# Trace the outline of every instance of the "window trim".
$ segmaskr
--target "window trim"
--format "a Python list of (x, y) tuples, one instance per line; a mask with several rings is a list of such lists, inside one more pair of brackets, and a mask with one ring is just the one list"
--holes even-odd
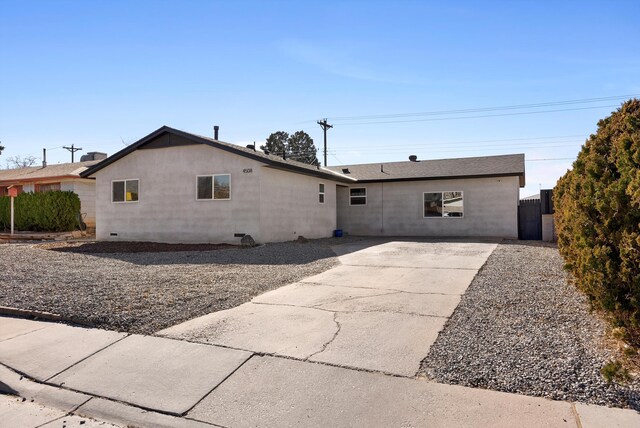
[[(349, 187), (349, 205), (352, 206), (366, 206), (368, 203), (367, 187)], [(364, 196), (352, 196), (351, 194), (351, 190), (353, 189), (362, 189), (366, 190)], [(366, 203), (362, 204), (353, 204), (351, 199), (355, 197), (356, 198), (364, 198)]]
[[(456, 191), (448, 190), (450, 191), (426, 191), (422, 193), (422, 204), (421, 202), (423, 213), (423, 219), (440, 219), (444, 218), (451, 219), (461, 219), (465, 217), (464, 210), (464, 191), (460, 190)], [(462, 195), (463, 207), (462, 216), (444, 216), (444, 192), (459, 193)], [(442, 193), (442, 207), (443, 211), (441, 216), (426, 216), (425, 214), (424, 205), (425, 201), (424, 199), (426, 194), (431, 194), (434, 193)]]
[[(227, 201), (231, 200), (231, 187), (232, 189), (231, 173), (221, 173), (217, 174), (204, 174), (196, 175), (195, 182), (196, 180), (196, 185), (195, 200), (199, 202), (216, 201)], [(215, 198), (215, 176), (229, 176), (229, 198)], [(198, 198), (198, 179), (201, 177), (212, 177), (212, 198)]]
[[(128, 203), (126, 204), (134, 203), (138, 203), (140, 200), (139, 193), (140, 195), (140, 179), (138, 178), (129, 178), (125, 179), (121, 179), (111, 180), (111, 203), (119, 204)], [(129, 181), (138, 181), (138, 199), (134, 201), (127, 201), (126, 198), (126, 182)], [(124, 200), (122, 201), (114, 201), (113, 184), (113, 183), (117, 182), (125, 182), (124, 187), (125, 185), (124, 192)]]
[[(321, 204), (325, 204), (326, 198), (326, 186), (324, 182), (319, 182), (318, 185), (318, 203)], [(320, 186), (322, 186), (322, 191), (320, 191)], [(322, 198), (319, 197), (322, 196)], [(322, 199), (322, 201), (319, 200)]]

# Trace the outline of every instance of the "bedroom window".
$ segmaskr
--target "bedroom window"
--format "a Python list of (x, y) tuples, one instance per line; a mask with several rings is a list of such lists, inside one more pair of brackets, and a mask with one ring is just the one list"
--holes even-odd
[(367, 200), (366, 189), (367, 188), (350, 188), (350, 205), (366, 205)]
[(423, 194), (424, 210), (424, 218), (432, 218), (453, 217), (460, 218), (464, 216), (463, 192), (459, 191), (446, 191), (442, 192), (426, 192)]
[(197, 176), (197, 200), (226, 200), (230, 199), (230, 174), (217, 174), (215, 175), (209, 175)]
[(324, 204), (325, 200), (325, 187), (324, 183), (319, 183), (318, 190), (318, 200), (320, 204)]
[(139, 199), (139, 179), (132, 179), (130, 180), (118, 180), (112, 182), (112, 202), (137, 202)]
[(38, 192), (59, 191), (61, 190), (61, 183), (48, 183), (44, 184), (36, 184), (35, 187), (35, 191)]

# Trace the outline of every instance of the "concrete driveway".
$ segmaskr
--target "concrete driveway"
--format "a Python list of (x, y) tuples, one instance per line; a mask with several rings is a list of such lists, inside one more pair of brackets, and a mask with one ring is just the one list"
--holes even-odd
[[(180, 427), (241, 426), (437, 426), (546, 427), (569, 426), (640, 426), (637, 412), (436, 383), (414, 377), (422, 360), (476, 273), (497, 244), (489, 242), (461, 242), (370, 241), (335, 247), (342, 264), (322, 274), (265, 294), (237, 308), (205, 316), (163, 331), (160, 337), (134, 335), (0, 316), (0, 390), (19, 395), (22, 399), (60, 410), (65, 415), (89, 416), (125, 426)], [(27, 407), (0, 401), (0, 420), (35, 421)], [(76, 420), (41, 411), (38, 421), (52, 420), (47, 426), (59, 426)]]
[(335, 246), (341, 265), (323, 273), (264, 294), (241, 306), (201, 317), (159, 332), (160, 336), (218, 345), (265, 354), (325, 363), (337, 366), (409, 377), (415, 376), (423, 359), (474, 277), (496, 246), (496, 242), (430, 241), (377, 240)]

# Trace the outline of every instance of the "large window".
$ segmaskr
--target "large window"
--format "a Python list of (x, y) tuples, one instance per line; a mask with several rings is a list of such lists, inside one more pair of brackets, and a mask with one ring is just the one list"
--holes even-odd
[(319, 183), (318, 189), (319, 195), (319, 200), (318, 198), (319, 203), (324, 204), (325, 200), (325, 187), (324, 183)]
[(59, 191), (61, 190), (61, 183), (48, 183), (44, 184), (36, 184), (35, 187), (35, 191), (38, 192)]
[(350, 188), (350, 205), (366, 205), (367, 197), (366, 192), (366, 188)]
[(230, 199), (230, 174), (220, 174), (218, 175), (211, 175), (197, 176), (197, 200), (226, 200)]
[(137, 202), (139, 199), (139, 179), (128, 179), (126, 180), (118, 180), (112, 182), (112, 202)]
[(425, 192), (423, 196), (424, 204), (424, 218), (430, 217), (428, 218), (437, 217), (435, 218), (450, 217), (464, 217), (463, 191), (445, 191), (443, 192)]

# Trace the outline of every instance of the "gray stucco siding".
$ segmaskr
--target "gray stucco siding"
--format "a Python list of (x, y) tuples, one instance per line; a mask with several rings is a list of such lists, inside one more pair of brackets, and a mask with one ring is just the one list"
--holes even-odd
[[(517, 204), (519, 192), (519, 178), (513, 177), (436, 180), (355, 184), (350, 187), (367, 187), (367, 205), (349, 205), (349, 191), (345, 188), (339, 188), (340, 193), (338, 210), (339, 226), (347, 232), (355, 235), (424, 236), (502, 237), (517, 238)], [(424, 218), (423, 193), (440, 191), (463, 191), (464, 217)]]
[[(320, 178), (298, 174), (294, 174), (264, 166), (262, 171), (261, 190), (262, 195), (260, 210), (260, 228), (265, 242), (273, 242), (293, 240), (300, 236), (308, 238), (321, 238), (331, 236), (336, 227), (336, 182)], [(324, 203), (319, 202), (319, 183), (324, 183), (325, 192)]]
[[(214, 243), (239, 243), (240, 239), (233, 235), (237, 233), (251, 234), (257, 241), (261, 240), (259, 225), (260, 185), (261, 163), (203, 145), (138, 150), (95, 173), (97, 188), (97, 238), (103, 240), (128, 240), (161, 242)], [(211, 174), (231, 174), (230, 200), (196, 200), (196, 176)], [(124, 179), (139, 179), (139, 202), (112, 203), (111, 181)]]

